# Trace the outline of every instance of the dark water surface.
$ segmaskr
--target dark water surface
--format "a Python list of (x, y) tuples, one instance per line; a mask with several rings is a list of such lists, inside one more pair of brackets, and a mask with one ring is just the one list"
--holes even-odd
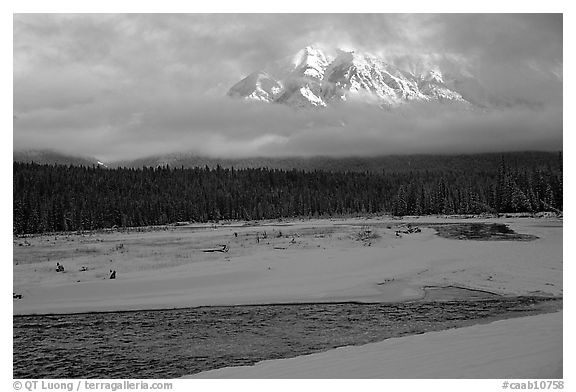
[(506, 225), (498, 223), (436, 223), (427, 225), (433, 228), (437, 231), (438, 236), (449, 239), (472, 240), (497, 241), (532, 241), (539, 238), (533, 235), (517, 233)]
[(13, 378), (172, 378), (217, 368), (253, 364), (262, 360), (285, 358), (322, 351), (341, 346), (366, 344), (394, 337), (473, 324), (498, 318), (515, 317), (539, 312), (558, 305), (561, 301), (549, 298), (529, 297), (502, 298), (472, 301), (419, 302), (388, 304), (360, 304), (356, 303), (268, 305), (208, 307), (168, 310), (13, 317)]
[[(392, 229), (401, 228), (406, 229), (409, 227), (425, 227), (434, 229), (439, 237), (458, 240), (493, 241), (532, 241), (538, 239), (536, 235), (517, 233), (506, 224), (500, 223), (468, 222), (458, 222), (454, 223), (444, 222), (405, 222), (400, 220), (393, 224), (391, 222), (383, 223), (351, 224), (334, 224), (342, 226), (356, 226), (361, 227), (366, 226)], [(552, 227), (562, 227), (560, 226), (549, 226)]]

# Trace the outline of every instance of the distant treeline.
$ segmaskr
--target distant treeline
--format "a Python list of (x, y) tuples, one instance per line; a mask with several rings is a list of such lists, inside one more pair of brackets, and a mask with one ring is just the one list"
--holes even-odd
[(491, 156), (492, 164), (477, 165), (470, 159), (439, 170), (357, 172), (306, 171), (259, 168), (240, 169), (228, 168), (174, 168), (168, 167), (133, 169), (129, 168), (107, 169), (95, 167), (14, 163), (13, 190), (14, 232), (18, 234), (167, 224), (182, 221), (206, 222), (227, 219), (249, 220), (304, 216), (310, 217), (368, 213), (389, 213), (397, 215), (458, 214), (554, 211), (562, 210), (562, 163), (560, 154), (546, 154), (547, 159), (530, 160), (519, 154)]
[[(502, 158), (511, 163), (520, 167), (545, 167), (558, 157), (558, 153), (540, 152), (516, 152), (473, 154), (445, 155), (418, 154), (414, 155), (393, 155), (369, 157), (280, 157), (272, 157), (238, 158), (232, 159), (203, 157), (194, 155), (180, 154), (145, 158), (129, 161), (107, 162), (108, 167), (113, 168), (123, 167), (134, 168), (166, 166), (191, 168), (202, 167), (217, 168), (215, 167), (240, 169), (265, 167), (272, 169), (290, 170), (294, 169), (308, 171), (321, 170), (319, 171), (344, 172), (352, 171), (357, 172), (398, 172), (415, 171), (425, 171), (442, 172), (446, 170), (466, 170), (472, 167), (477, 171), (486, 170), (494, 170)], [(56, 161), (51, 161), (46, 158), (54, 159), (53, 153), (41, 161), (29, 156), (27, 162), (34, 160), (37, 163), (62, 163), (63, 157)]]

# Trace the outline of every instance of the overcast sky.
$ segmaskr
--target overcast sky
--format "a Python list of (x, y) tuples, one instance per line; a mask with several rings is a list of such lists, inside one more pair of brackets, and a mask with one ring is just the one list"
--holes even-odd
[[(354, 14), (322, 15), (314, 14), (226, 15), (41, 15), (22, 14), (14, 16), (14, 149), (50, 148), (98, 157), (104, 160), (126, 159), (172, 152), (192, 152), (225, 157), (257, 155), (364, 155), (410, 153), (449, 153), (535, 149), (553, 150), (562, 148), (562, 15), (465, 14), (433, 15)], [(478, 112), (433, 105), (409, 105), (393, 112), (352, 104), (338, 110), (296, 111), (284, 106), (248, 103), (225, 97), (227, 90), (239, 80), (270, 62), (291, 55), (310, 44), (326, 47), (345, 47), (410, 61), (415, 58), (459, 65), (477, 79), (486, 95), (503, 103), (492, 109)]]

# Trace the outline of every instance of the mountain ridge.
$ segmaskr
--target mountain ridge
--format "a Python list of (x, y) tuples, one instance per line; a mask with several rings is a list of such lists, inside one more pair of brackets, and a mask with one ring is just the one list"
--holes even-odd
[(452, 78), (447, 78), (438, 66), (428, 66), (419, 73), (406, 71), (379, 56), (355, 51), (337, 50), (335, 58), (325, 54), (322, 50), (312, 46), (307, 46), (292, 57), (277, 61), (248, 75), (229, 89), (227, 96), (270, 103), (281, 103), (296, 108), (317, 108), (326, 107), (337, 102), (344, 102), (354, 98), (384, 107), (393, 107), (410, 102), (436, 102), (472, 105), (456, 88), (459, 81)]
[(108, 167), (102, 162), (94, 157), (80, 156), (48, 149), (28, 149), (26, 150), (17, 150), (13, 151), (13, 162), (18, 162), (29, 163), (33, 162), (39, 164), (47, 164), (52, 165), (57, 164), (62, 165), (85, 166), (95, 166)]
[(316, 156), (310, 157), (278, 157), (224, 158), (214, 158), (204, 157), (192, 154), (173, 154), (166, 156), (157, 156), (128, 161), (120, 161), (108, 163), (111, 168), (122, 167), (133, 168), (169, 166), (173, 168), (216, 167), (241, 169), (250, 168), (263, 168), (283, 170), (325, 171), (344, 172), (378, 172), (383, 170), (393, 172), (416, 171), (433, 171), (453, 170), (457, 168), (471, 167), (490, 169), (498, 166), (503, 158), (517, 162), (520, 167), (528, 165), (544, 167), (552, 161), (562, 162), (558, 152), (530, 151), (502, 152), (467, 154), (421, 154), (399, 155), (384, 155), (368, 157), (353, 156), (345, 157)]

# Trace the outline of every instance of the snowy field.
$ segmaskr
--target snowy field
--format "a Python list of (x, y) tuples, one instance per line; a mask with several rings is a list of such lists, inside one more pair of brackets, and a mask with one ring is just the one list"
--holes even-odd
[[(553, 219), (513, 218), (461, 219), (420, 217), (397, 220), (386, 218), (372, 219), (308, 220), (258, 225), (180, 226), (158, 231), (47, 235), (14, 239), (14, 292), (23, 298), (14, 301), (14, 314), (57, 313), (198, 306), (290, 302), (357, 301), (399, 301), (423, 297), (423, 285), (454, 285), (490, 291), (501, 294), (562, 296), (562, 220)], [(519, 233), (538, 236), (535, 241), (478, 241), (442, 238), (424, 223), (441, 223), (500, 222)], [(421, 232), (396, 235), (396, 231), (405, 229), (408, 223), (421, 228)], [(202, 251), (222, 244), (229, 246), (228, 253)], [(116, 280), (108, 279), (110, 269), (118, 271)], [(64, 266), (65, 273), (55, 272), (57, 262)], [(361, 237), (368, 227), (368, 238)]]
[(412, 379), (416, 378), (437, 379), (467, 378), (472, 379), (484, 378), (505, 379), (554, 379), (563, 377), (562, 362), (562, 312), (505, 320), (468, 327), (390, 339), (381, 342), (355, 347), (345, 347), (321, 353), (288, 359), (265, 361), (250, 367), (232, 367), (201, 373), (190, 378), (294, 378), (298, 379), (315, 378), (338, 379), (371, 378)]
[[(431, 292), (423, 287), (456, 286), (506, 295), (562, 296), (562, 220), (554, 218), (478, 218), (418, 217), (395, 219), (382, 217), (369, 219), (302, 220), (251, 224), (185, 225), (152, 230), (46, 235), (14, 239), (14, 292), (23, 298), (14, 300), (14, 314), (39, 314), (184, 307), (188, 306), (348, 301), (391, 302), (422, 299)], [(226, 368), (194, 375), (208, 378), (562, 378), (562, 311), (480, 324), (468, 327), (402, 337), (355, 347), (347, 347), (295, 358), (261, 362), (251, 367)], [(439, 237), (435, 224), (495, 223), (504, 224), (517, 233), (538, 237), (532, 240), (475, 240)], [(225, 244), (228, 252), (204, 252), (211, 249), (220, 249)], [(115, 280), (108, 279), (110, 269), (118, 272)], [(56, 262), (64, 266), (65, 272), (55, 272)]]

